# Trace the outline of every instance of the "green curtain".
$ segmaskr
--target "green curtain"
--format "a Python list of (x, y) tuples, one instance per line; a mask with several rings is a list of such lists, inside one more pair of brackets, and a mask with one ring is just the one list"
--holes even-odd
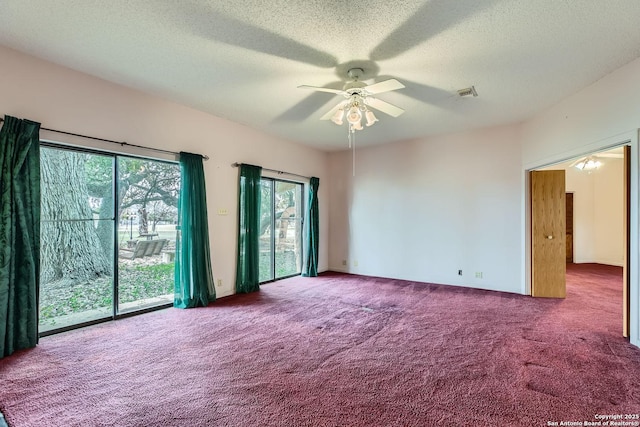
[(306, 257), (302, 275), (306, 277), (316, 277), (318, 273), (319, 229), (318, 194), (319, 178), (313, 176), (310, 180), (308, 201), (305, 229), (305, 252)]
[(201, 306), (206, 306), (216, 298), (211, 266), (205, 181), (202, 156), (195, 154), (180, 152), (181, 185), (178, 206), (178, 237), (176, 243), (174, 308), (189, 308)]
[(236, 277), (236, 293), (247, 293), (259, 290), (259, 240), (261, 193), (261, 167), (243, 164), (240, 168), (239, 189), (239, 201), (238, 206), (239, 216), (237, 268)]
[(34, 347), (38, 341), (38, 296), (40, 264), (40, 184), (39, 123), (6, 116), (0, 134), (0, 357), (5, 357), (20, 349)]

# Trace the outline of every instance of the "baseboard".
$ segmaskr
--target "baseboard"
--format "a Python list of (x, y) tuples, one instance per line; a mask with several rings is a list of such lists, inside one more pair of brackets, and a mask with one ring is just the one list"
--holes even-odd
[(574, 260), (573, 264), (597, 264), (613, 266), (619, 267), (623, 267), (625, 265), (621, 262), (614, 261), (608, 260)]

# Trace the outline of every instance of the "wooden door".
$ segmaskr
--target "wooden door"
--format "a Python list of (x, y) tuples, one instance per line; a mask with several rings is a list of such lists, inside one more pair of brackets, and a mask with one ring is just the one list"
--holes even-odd
[(624, 216), (623, 222), (624, 232), (624, 240), (625, 246), (624, 250), (623, 271), (623, 336), (629, 338), (630, 318), (630, 302), (629, 298), (630, 288), (629, 270), (630, 248), (630, 194), (630, 146), (624, 146), (624, 210), (623, 208)]
[(566, 193), (566, 263), (573, 263), (573, 193)]
[(531, 232), (532, 266), (531, 294), (535, 297), (566, 298), (566, 252), (565, 248), (566, 240), (565, 170), (560, 170), (530, 171)]

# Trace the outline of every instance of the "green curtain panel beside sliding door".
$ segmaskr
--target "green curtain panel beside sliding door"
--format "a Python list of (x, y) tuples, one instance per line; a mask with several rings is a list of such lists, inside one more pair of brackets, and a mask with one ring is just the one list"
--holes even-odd
[(236, 293), (247, 293), (259, 290), (259, 242), (260, 220), (261, 190), (261, 177), (262, 167), (242, 164), (240, 168), (239, 187), (239, 201), (238, 208), (239, 212), (238, 247), (238, 253), (236, 279)]
[(311, 177), (309, 187), (308, 204), (305, 229), (305, 251), (306, 257), (302, 275), (306, 277), (315, 277), (318, 275), (319, 227), (318, 196), (319, 177)]
[(40, 171), (39, 136), (40, 124), (26, 120), (22, 120), (6, 115), (0, 134), (0, 357), (8, 356), (17, 350), (35, 346), (38, 341), (38, 296), (40, 265)]
[(178, 236), (176, 244), (174, 307), (183, 308), (190, 308), (200, 306), (207, 306), (209, 302), (214, 301), (216, 296), (211, 266), (205, 181), (202, 156), (190, 153), (180, 152), (181, 185), (178, 206)]

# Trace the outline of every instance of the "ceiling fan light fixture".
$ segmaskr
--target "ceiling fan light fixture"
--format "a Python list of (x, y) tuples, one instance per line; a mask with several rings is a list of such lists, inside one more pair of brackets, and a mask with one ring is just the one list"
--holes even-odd
[(371, 111), (367, 109), (365, 114), (367, 121), (366, 126), (371, 126), (377, 122), (378, 120), (372, 111)]
[(575, 166), (577, 169), (582, 170), (591, 170), (598, 169), (602, 164), (599, 160), (595, 160), (591, 157), (587, 157), (579, 161)]
[(343, 108), (339, 108), (335, 113), (331, 119), (336, 125), (341, 125), (343, 124), (344, 110)]
[(321, 120), (330, 120), (338, 125), (342, 125), (345, 115), (347, 123), (347, 136), (349, 149), (353, 149), (353, 163), (352, 170), (355, 177), (355, 163), (356, 131), (363, 130), (363, 118), (366, 118), (366, 126), (370, 127), (378, 121), (374, 113), (367, 106), (396, 118), (405, 111), (389, 103), (371, 96), (399, 89), (406, 87), (395, 79), (389, 79), (369, 85), (360, 80), (364, 75), (364, 70), (360, 68), (350, 68), (347, 75), (353, 80), (344, 84), (343, 91), (326, 87), (317, 87), (305, 85), (298, 86), (299, 88), (331, 93), (342, 96), (346, 99), (334, 107), (322, 116)]
[(596, 169), (600, 167), (601, 166), (601, 162), (597, 160), (592, 159), (588, 159), (584, 167), (584, 169), (589, 170)]
[(349, 112), (347, 116), (347, 121), (351, 124), (353, 125), (357, 123), (360, 123), (361, 117), (362, 119), (362, 114), (357, 106), (358, 105), (353, 105), (349, 110)]

